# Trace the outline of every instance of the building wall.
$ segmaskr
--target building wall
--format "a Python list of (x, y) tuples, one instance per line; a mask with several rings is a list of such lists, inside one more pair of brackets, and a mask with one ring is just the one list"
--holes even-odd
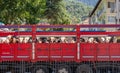
[(115, 9), (116, 13), (116, 20), (117, 24), (120, 24), (120, 0), (116, 0), (116, 11)]
[(106, 23), (106, 19), (105, 21), (106, 15), (106, 1), (104, 0), (102, 0), (98, 7), (94, 13), (91, 18), (91, 24), (102, 24)]
[(89, 24), (89, 18), (87, 18), (81, 23), (84, 24)]
[(107, 5), (106, 16), (107, 14), (106, 22), (107, 20), (106, 24), (116, 24), (116, 11), (115, 13), (116, 5), (116, 1), (114, 0), (107, 0)]
[[(91, 23), (90, 24), (116, 24), (117, 23), (117, 18), (120, 19), (120, 13), (118, 14), (118, 12), (120, 12), (120, 8), (119, 11), (117, 11), (117, 9), (116, 9), (116, 5), (118, 5), (116, 4), (117, 2), (116, 2), (117, 0), (102, 0), (98, 6), (95, 12), (93, 13), (93, 15), (90, 17), (91, 20), (90, 20)], [(120, 4), (120, 3), (119, 4)], [(119, 5), (120, 6), (120, 5)], [(118, 8), (119, 8), (119, 7)], [(119, 15), (119, 16), (118, 16)]]

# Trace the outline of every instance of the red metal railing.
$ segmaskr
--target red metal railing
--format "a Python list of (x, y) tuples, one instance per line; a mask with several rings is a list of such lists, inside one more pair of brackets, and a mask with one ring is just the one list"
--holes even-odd
[[(6, 32), (1, 31), (0, 34), (0, 36), (14, 35), (18, 36), (24, 35), (28, 36), (28, 35), (32, 36), (32, 39), (35, 44), (36, 45), (31, 45), (33, 44), (32, 43), (28, 43), (8, 44), (0, 44), (0, 61), (15, 61), (13, 60), (20, 61), (22, 60), (27, 61), (80, 61), (78, 62), (85, 61), (119, 61), (120, 59), (120, 51), (119, 47), (120, 47), (118, 43), (101, 43), (97, 44), (93, 43), (80, 43), (79, 38), (80, 40), (80, 36), (85, 35), (89, 36), (90, 35), (110, 35), (119, 36), (120, 34), (120, 32), (119, 31), (111, 32), (100, 32), (94, 31), (96, 32), (83, 31), (85, 32), (80, 31), (81, 28), (90, 28), (97, 27), (95, 28), (108, 27), (108, 28), (115, 27), (120, 27), (120, 25), (86, 25), (74, 26), (76, 25), (70, 26), (61, 26), (63, 25), (58, 26), (46, 25), (48, 26), (41, 25), (43, 26), (0, 26), (0, 28), (29, 28), (32, 30), (28, 32), (24, 31), (24, 32), (19, 31), (9, 32), (8, 31)], [(34, 41), (37, 35), (42, 36), (55, 36), (53, 35), (60, 36), (66, 36), (64, 35), (70, 36), (72, 35), (76, 37), (76, 43), (35, 43)], [(39, 32), (35, 30), (38, 28), (66, 28), (64, 27), (69, 28), (75, 28), (75, 30), (73, 31), (57, 31), (53, 32), (49, 31), (43, 31)], [(32, 58), (33, 55), (32, 52), (33, 49), (31, 48), (34, 46), (35, 48), (35, 59)], [(77, 43), (81, 45), (78, 47)], [(79, 56), (78, 55), (78, 48), (79, 50)], [(80, 58), (79, 60), (78, 57)]]

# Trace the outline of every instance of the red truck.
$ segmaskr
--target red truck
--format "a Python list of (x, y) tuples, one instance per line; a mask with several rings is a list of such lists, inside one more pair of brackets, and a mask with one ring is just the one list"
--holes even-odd
[[(0, 73), (120, 73), (120, 46), (119, 39), (120, 33), (118, 29), (120, 25), (26, 25), (22, 26), (12, 25), (8, 25), (4, 26), (0, 26), (0, 28), (7, 28), (12, 31), (8, 32), (0, 31), (0, 37), (6, 37), (10, 35), (12, 36), (12, 41), (14, 40), (15, 42), (6, 42), (0, 42)], [(22, 37), (22, 41), (26, 40), (30, 42), (20, 42), (21, 40)], [(114, 29), (114, 31), (110, 31), (112, 27)], [(29, 39), (25, 38), (29, 36)], [(2, 40), (0, 40), (0, 41), (4, 41)], [(13, 31), (15, 32), (10, 32)]]

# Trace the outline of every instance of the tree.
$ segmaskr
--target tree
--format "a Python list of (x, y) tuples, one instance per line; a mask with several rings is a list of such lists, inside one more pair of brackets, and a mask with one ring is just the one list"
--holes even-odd
[(33, 24), (39, 22), (40, 18), (44, 17), (43, 16), (43, 15), (45, 8), (45, 2), (46, 4), (45, 0), (0, 0), (0, 20), (6, 24), (20, 24), (25, 23), (29, 24), (29, 23)]
[(70, 24), (70, 19), (69, 15), (68, 15), (64, 4), (62, 0), (47, 0), (46, 3), (45, 17), (47, 18), (50, 24)]
[(84, 16), (87, 16), (89, 13), (91, 9), (91, 7), (89, 7), (86, 5), (80, 2), (77, 1), (79, 0), (0, 0), (0, 22), (2, 22), (6, 24), (35, 24), (41, 22), (49, 22), (51, 24), (70, 24), (72, 21), (72, 24), (79, 23), (83, 19), (80, 19)]
[(76, 0), (64, 0), (66, 8), (68, 12), (69, 15), (70, 13), (71, 17), (70, 16), (72, 23), (72, 24), (81, 23), (82, 22), (82, 18), (89, 15), (89, 14), (93, 8), (93, 7), (90, 6), (85, 4), (80, 1)]

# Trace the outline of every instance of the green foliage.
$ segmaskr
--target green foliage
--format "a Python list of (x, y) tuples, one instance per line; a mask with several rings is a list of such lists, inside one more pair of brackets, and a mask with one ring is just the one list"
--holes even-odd
[(63, 1), (61, 0), (47, 0), (46, 3), (46, 7), (45, 16), (48, 20), (50, 24), (70, 24), (70, 19), (69, 15), (68, 15)]
[(91, 7), (85, 4), (80, 2), (81, 1), (75, 0), (64, 0), (64, 1), (66, 4), (65, 3), (66, 7), (66, 8), (68, 12), (71, 16), (71, 18), (72, 24), (79, 23), (83, 22), (82, 21), (82, 18), (88, 16), (91, 11), (93, 8), (94, 7)]
[(41, 17), (42, 19), (45, 8), (45, 0), (0, 0), (0, 20), (5, 23), (8, 24), (20, 24), (25, 23), (29, 24), (30, 23), (32, 24), (38, 22), (40, 19)]
[(0, 0), (0, 22), (2, 22), (6, 24), (29, 24), (44, 23), (42, 22), (46, 23), (49, 22), (51, 24), (70, 24), (72, 21), (72, 24), (79, 23), (80, 23), (82, 19), (80, 19), (84, 16), (87, 16), (89, 13), (91, 9), (92, 8), (82, 3), (77, 1), (78, 0)]

